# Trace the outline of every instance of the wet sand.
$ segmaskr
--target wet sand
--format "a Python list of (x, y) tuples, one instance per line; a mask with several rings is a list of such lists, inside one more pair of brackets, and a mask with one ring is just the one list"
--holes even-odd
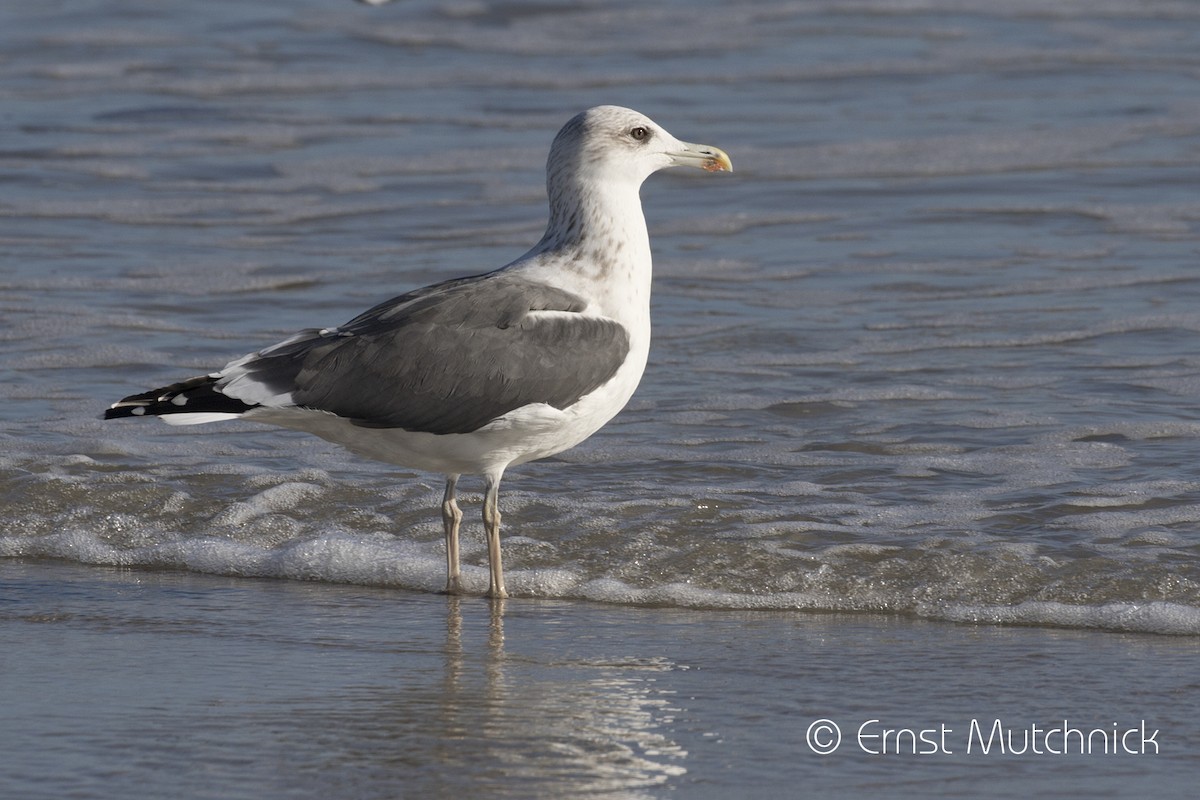
[[(1200, 645), (1194, 638), (1037, 628), (962, 625), (879, 615), (651, 608), (550, 600), (491, 601), (398, 590), (79, 566), (56, 562), (0, 563), (0, 693), (5, 697), (0, 793), (7, 797), (363, 797), (685, 797), (782, 796), (800, 787), (822, 796), (962, 797), (1130, 795), (1183, 796), (1191, 782), (1200, 729), (1190, 710)], [(1159, 752), (1005, 754), (972, 735), (975, 726), (989, 738), (996, 719), (1013, 735), (1062, 723), (1084, 731), (1148, 726)], [(833, 730), (820, 720), (835, 722), (843, 736), (836, 753), (820, 755)]]

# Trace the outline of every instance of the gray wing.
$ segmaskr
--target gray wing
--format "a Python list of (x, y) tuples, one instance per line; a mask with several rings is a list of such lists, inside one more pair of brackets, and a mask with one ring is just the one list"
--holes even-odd
[[(271, 396), (270, 405), (287, 404), (333, 413), (367, 426), (393, 427), (439, 434), (472, 432), (510, 411), (533, 402), (564, 409), (609, 380), (624, 361), (629, 349), (628, 331), (614, 320), (580, 314), (587, 303), (572, 293), (503, 273), (493, 273), (441, 283), (386, 301), (336, 329), (306, 331), (274, 347), (229, 365), (222, 377), (223, 392), (252, 403)], [(564, 314), (530, 315), (530, 311), (560, 311)]]

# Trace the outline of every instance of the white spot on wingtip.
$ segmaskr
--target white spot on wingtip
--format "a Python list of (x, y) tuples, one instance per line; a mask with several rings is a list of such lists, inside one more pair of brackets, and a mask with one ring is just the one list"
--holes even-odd
[(188, 402), (188, 398), (183, 394), (178, 394), (170, 399), (171, 404), (178, 406), (184, 406)]
[(133, 408), (130, 413), (137, 416), (145, 415), (146, 411), (145, 407), (141, 406), (136, 406), (138, 407)]

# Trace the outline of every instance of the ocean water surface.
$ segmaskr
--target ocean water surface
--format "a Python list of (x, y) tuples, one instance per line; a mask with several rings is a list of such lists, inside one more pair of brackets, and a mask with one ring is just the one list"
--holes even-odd
[[(429, 282), (497, 267), (526, 251), (545, 226), (544, 159), (554, 132), (576, 111), (603, 102), (639, 108), (681, 139), (715, 144), (732, 155), (734, 175), (659, 173), (642, 190), (655, 256), (654, 342), (646, 375), (629, 408), (580, 448), (509, 472), (501, 496), (510, 600), (503, 615), (583, 614), (581, 624), (649, 626), (631, 658), (660, 668), (651, 644), (682, 618), (731, 638), (747, 625), (822, 626), (840, 643), (861, 626), (900, 625), (927, 648), (969, 646), (946, 622), (1037, 651), (1091, 640), (1163, 658), (1146, 691), (1169, 707), (1196, 687), (1174, 671), (1200, 634), (1200, 161), (1200, 7), (1178, 2), (714, 2), (622, 3), (407, 2), (375, 7), (343, 0), (158, 4), (127, 0), (9, 2), (0, 13), (0, 493), (0, 570), (11, 646), (30, 652), (60, 617), (70, 653), (87, 653), (88, 617), (57, 609), (53, 586), (85, 585), (94, 603), (125, 581), (195, 580), (199, 594), (238, 578), (293, 579), (337, 597), (394, 595), (426, 616), (425, 634), (441, 642), (448, 623), (425, 599), (444, 582), (438, 477), (361, 461), (322, 441), (261, 426), (100, 422), (101, 410), (124, 395), (210, 370), (305, 327), (338, 325), (374, 303)], [(706, 774), (681, 756), (656, 780), (603, 790), (717, 795), (762, 769)], [(465, 584), (486, 589), (486, 550), (477, 516), (482, 487), (463, 479)], [(949, 758), (928, 773), (943, 792), (962, 791), (966, 763)], [(1122, 763), (1162, 793), (1161, 759)], [(942, 711), (966, 721), (988, 682), (980, 661), (974, 699)], [(310, 590), (245, 580), (285, 604)], [(1172, 728), (1174, 746), (1200, 742), (1200, 726), (1191, 719)], [(855, 762), (818, 762), (800, 761), (826, 776), (854, 774)], [(1057, 680), (1066, 684), (1087, 658), (1080, 643)], [(802, 736), (807, 706), (776, 722)], [(709, 661), (736, 683), (739, 657)], [(382, 796), (392, 784), (365, 779), (359, 796)], [(898, 667), (921, 670), (921, 646)], [(550, 644), (527, 657), (556, 664)], [(1045, 774), (1021, 761), (1031, 787)], [(170, 602), (170, 590), (129, 602)], [(506, 791), (535, 791), (516, 776)]]

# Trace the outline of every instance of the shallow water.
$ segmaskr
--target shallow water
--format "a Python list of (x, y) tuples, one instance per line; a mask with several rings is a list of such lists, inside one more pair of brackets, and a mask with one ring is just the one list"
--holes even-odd
[[(643, 620), (688, 609), (743, 609), (798, 626), (814, 611), (870, 611), (939, 621), (1022, 624), (1195, 636), (1200, 632), (1200, 404), (1198, 242), (1200, 7), (1174, 2), (863, 2), (602, 4), (565, 7), (499, 2), (408, 2), (376, 8), (340, 0), (152, 5), (130, 0), (7, 3), (0, 11), (0, 245), (0, 422), (0, 576), (46, 560), (434, 591), (443, 583), (438, 478), (366, 463), (306, 436), (249, 425), (181, 429), (96, 419), (115, 398), (212, 369), (303, 327), (339, 324), (377, 301), (435, 280), (492, 268), (524, 252), (544, 226), (543, 163), (552, 134), (575, 111), (603, 102), (642, 109), (682, 139), (722, 146), (735, 161), (734, 175), (656, 174), (643, 192), (656, 260), (655, 341), (647, 374), (629, 409), (577, 450), (509, 472), (501, 495), (509, 589), (521, 599), (602, 601)], [(486, 553), (477, 519), (479, 488), (464, 480), (466, 586), (486, 588)]]
[[(17, 4), (6, 9), (4, 197), (5, 437), (0, 485), (10, 508), (0, 554), (423, 588), (441, 583), (436, 480), (363, 463), (303, 437), (251, 427), (184, 430), (96, 421), (99, 409), (127, 393), (215, 367), (305, 326), (337, 324), (372, 303), (425, 282), (503, 264), (535, 240), (544, 221), (541, 164), (555, 128), (576, 109), (607, 100), (645, 109), (683, 138), (723, 145), (736, 159), (734, 176), (656, 175), (644, 192), (657, 256), (656, 341), (645, 380), (629, 409), (583, 448), (509, 474), (503, 495), (512, 588), (518, 595), (694, 606), (886, 610), (943, 619), (1045, 623), (1178, 633), (1200, 633), (1197, 436), (1198, 220), (1197, 10), (1185, 5), (954, 4), (912, 7), (761, 3), (694, 13), (694, 3), (569, 10), (502, 4), (404, 4), (374, 9), (343, 2), (208, 3), (151, 12), (137, 3)], [(484, 549), (468, 543), (468, 585), (482, 586)]]

